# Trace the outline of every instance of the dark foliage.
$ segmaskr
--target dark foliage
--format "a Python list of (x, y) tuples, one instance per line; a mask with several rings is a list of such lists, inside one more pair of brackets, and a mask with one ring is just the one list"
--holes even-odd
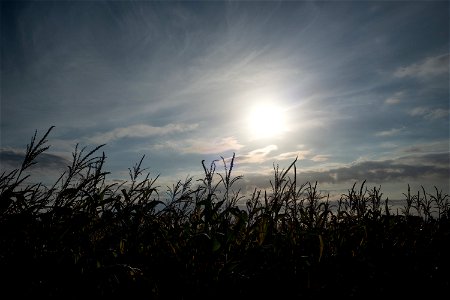
[(449, 197), (437, 189), (434, 195), (423, 190), (412, 196), (409, 189), (405, 196), (406, 205), (401, 214), (392, 214), (379, 188), (367, 189), (364, 181), (358, 190), (355, 184), (336, 204), (318, 192), (317, 183), (297, 184), (295, 160), (285, 171), (275, 167), (270, 191), (256, 191), (250, 196), (242, 196), (233, 186), (242, 176), (232, 177), (234, 155), (228, 165), (222, 157), (224, 173), (216, 172), (216, 160), (208, 166), (203, 162), (205, 177), (195, 183), (191, 177), (170, 187), (165, 198), (160, 196), (160, 189), (141, 166), (143, 159), (130, 170), (130, 182), (108, 184), (102, 167), (106, 158), (104, 153), (97, 155), (100, 146), (86, 153), (86, 148), (75, 149), (72, 163), (51, 188), (40, 184), (26, 185), (26, 171), (48, 147), (44, 145), (51, 128), (38, 143), (34, 134), (21, 167), (10, 173), (3, 172), (0, 178), (0, 283), (2, 293), (26, 298), (37, 297), (65, 299), (97, 298), (192, 299), (272, 298), (311, 299), (330, 297), (412, 297), (446, 294), (450, 288), (450, 228)]

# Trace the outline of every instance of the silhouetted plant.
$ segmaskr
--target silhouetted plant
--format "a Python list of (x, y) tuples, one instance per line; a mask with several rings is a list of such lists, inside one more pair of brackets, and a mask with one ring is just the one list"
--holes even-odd
[[(427, 193), (423, 187), (414, 195), (408, 186), (401, 214), (392, 214), (380, 187), (367, 188), (364, 180), (358, 188), (355, 183), (338, 201), (332, 201), (319, 191), (317, 182), (297, 183), (296, 159), (285, 170), (274, 164), (274, 177), (268, 190), (255, 190), (249, 195), (242, 195), (240, 190), (233, 189), (242, 176), (233, 176), (235, 156), (212, 161), (209, 165), (202, 161), (204, 177), (196, 181), (191, 177), (178, 181), (161, 194), (156, 175), (153, 179), (142, 165), (144, 156), (129, 171), (129, 181), (111, 183), (106, 179), (109, 173), (103, 170), (106, 154), (97, 155), (103, 144), (89, 151), (76, 145), (71, 163), (50, 188), (40, 183), (27, 185), (29, 167), (38, 162), (39, 155), (50, 148), (46, 144), (51, 128), (36, 143), (37, 131), (33, 136), (19, 168), (0, 175), (0, 254), (1, 282), (4, 292), (13, 292), (19, 296), (78, 299), (84, 297), (113, 298), (144, 296), (151, 299), (174, 299), (291, 296), (310, 299), (321, 296), (360, 296), (414, 295), (427, 292), (429, 288), (437, 292), (447, 291), (450, 281), (447, 275), (450, 270), (449, 247), (449, 196), (436, 188), (434, 194)], [(401, 284), (418, 286), (413, 292), (396, 292), (394, 279)], [(223, 172), (218, 169), (218, 162), (222, 162)]]

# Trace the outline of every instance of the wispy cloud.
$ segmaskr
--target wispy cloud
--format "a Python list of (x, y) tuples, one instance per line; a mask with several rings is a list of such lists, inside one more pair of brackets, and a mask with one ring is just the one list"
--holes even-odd
[(268, 146), (251, 151), (248, 154), (244, 155), (237, 156), (236, 159), (239, 163), (261, 163), (270, 159), (272, 158), (270, 157), (269, 156), (270, 152), (277, 150), (279, 148), (275, 145), (268, 145)]
[(184, 153), (212, 154), (220, 154), (226, 151), (237, 150), (241, 149), (245, 145), (240, 144), (238, 140), (234, 137), (225, 137), (223, 138), (210, 140), (206, 139), (190, 139), (183, 141), (178, 150)]
[[(71, 164), (69, 160), (62, 156), (50, 153), (41, 153), (35, 160), (36, 164), (31, 167), (34, 169), (38, 168), (40, 169), (61, 170)], [(25, 155), (24, 150), (8, 149), (0, 149), (0, 155), (1, 167), (2, 171), (15, 169), (20, 167), (24, 159)]]
[(398, 92), (396, 93), (390, 97), (385, 99), (384, 103), (388, 105), (393, 105), (398, 104), (403, 100), (401, 100), (404, 94), (404, 92)]
[(437, 141), (431, 142), (429, 143), (417, 144), (403, 148), (400, 153), (405, 154), (426, 154), (440, 152), (444, 152), (449, 151), (449, 141), (447, 140), (439, 140)]
[[(123, 172), (137, 152), (151, 153), (151, 166), (171, 177), (197, 170), (199, 157), (227, 156), (236, 151), (236, 169), (255, 174), (270, 173), (273, 161), (288, 164), (298, 157), (303, 173), (336, 182), (363, 167), (374, 168), (371, 176), (389, 174), (401, 169), (392, 162), (369, 165), (365, 161), (379, 159), (386, 161), (400, 156), (436, 152), (436, 147), (417, 146), (435, 140), (443, 141), (440, 153), (448, 148), (448, 77), (449, 54), (441, 51), (448, 46), (448, 38), (440, 31), (448, 23), (445, 3), (378, 6), (376, 13), (371, 8), (339, 1), (327, 4), (278, 2), (257, 7), (249, 3), (208, 3), (191, 2), (151, 5), (138, 1), (128, 5), (113, 1), (107, 4), (98, 1), (87, 6), (80, 1), (67, 6), (25, 2), (5, 6), (2, 12), (5, 32), (2, 36), (2, 55), (5, 59), (1, 115), (2, 143), (17, 150), (34, 130), (56, 124), (55, 139), (50, 139), (52, 154), (71, 152), (76, 142), (90, 145), (107, 144), (105, 151), (110, 159), (112, 172)], [(254, 140), (246, 122), (251, 109), (264, 101), (273, 102), (283, 110), (288, 131), (270, 139)], [(12, 153), (1, 156), (12, 163)], [(431, 34), (423, 35), (424, 23)], [(422, 43), (416, 47), (410, 48), (418, 39)], [(413, 165), (402, 160), (397, 164)], [(410, 152), (400, 150), (410, 146)], [(356, 161), (362, 155), (364, 161)]]
[(130, 126), (127, 127), (117, 128), (107, 132), (98, 134), (91, 137), (87, 139), (91, 142), (98, 143), (108, 143), (113, 141), (127, 137), (134, 138), (143, 138), (147, 137), (165, 135), (175, 133), (179, 133), (193, 130), (197, 128), (199, 124), (170, 124), (160, 127), (143, 124), (138, 124)]
[(330, 155), (320, 154), (313, 154), (312, 150), (308, 149), (286, 152), (281, 153), (276, 155), (272, 155), (273, 151), (279, 150), (279, 147), (275, 145), (270, 145), (268, 146), (251, 151), (246, 154), (240, 155), (236, 158), (240, 163), (259, 164), (265, 162), (269, 162), (284, 161), (288, 160), (292, 162), (296, 159), (301, 160), (309, 160), (315, 162), (323, 162), (329, 160)]
[(438, 108), (420, 107), (416, 107), (408, 112), (412, 116), (420, 116), (425, 118), (426, 119), (430, 120), (448, 117), (449, 115), (449, 110), (447, 109)]
[(390, 182), (394, 181), (399, 182), (403, 180), (416, 179), (422, 179), (425, 177), (444, 178), (448, 178), (448, 174), (449, 152), (444, 153), (422, 155), (409, 156), (396, 160), (370, 161), (362, 161), (348, 166), (344, 166), (327, 170), (319, 171), (312, 171), (302, 172), (298, 175), (308, 180), (331, 183), (343, 183), (351, 181), (355, 181), (366, 180), (374, 182)]
[(444, 74), (449, 72), (449, 54), (445, 54), (437, 56), (432, 57), (428, 57), (420, 62), (416, 63), (403, 67), (397, 69), (394, 74), (395, 76), (400, 78), (405, 77), (415, 77), (422, 78)]
[(375, 136), (386, 137), (396, 136), (397, 135), (404, 131), (404, 127), (400, 128), (393, 128), (389, 130), (383, 131), (382, 131), (375, 133)]
[(433, 166), (448, 167), (450, 162), (450, 157), (449, 152), (436, 152), (434, 153), (426, 153), (407, 155), (400, 157), (396, 160), (396, 163), (412, 165), (426, 165)]
[(275, 160), (293, 160), (297, 158), (297, 159), (301, 160), (306, 159), (307, 155), (311, 152), (308, 150), (303, 150), (299, 151), (295, 151), (282, 153), (272, 158)]
[(327, 161), (330, 157), (330, 155), (316, 155), (312, 157), (311, 160), (315, 162), (322, 162)]

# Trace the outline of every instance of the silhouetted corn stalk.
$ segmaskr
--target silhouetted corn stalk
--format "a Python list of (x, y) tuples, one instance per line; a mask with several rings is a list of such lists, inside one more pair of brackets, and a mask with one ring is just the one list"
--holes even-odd
[[(233, 175), (235, 154), (229, 159), (214, 160), (208, 167), (203, 160), (204, 177), (194, 183), (192, 176), (169, 187), (163, 198), (156, 183), (159, 175), (152, 179), (143, 166), (144, 155), (129, 171), (130, 181), (107, 183), (108, 172), (103, 171), (106, 154), (96, 155), (102, 144), (89, 151), (76, 145), (69, 168), (48, 188), (42, 184), (25, 184), (31, 175), (24, 172), (38, 161), (39, 155), (49, 148), (46, 144), (51, 127), (37, 143), (37, 133), (33, 136), (19, 168), (0, 175), (0, 265), (5, 275), (0, 279), (4, 287), (21, 295), (65, 298), (145, 296), (155, 299), (180, 299), (204, 297), (223, 297), (283, 295), (294, 293), (297, 298), (318, 295), (362, 296), (369, 289), (374, 295), (387, 296), (393, 285), (388, 281), (394, 278), (406, 283), (423, 281), (440, 291), (450, 284), (447, 276), (450, 266), (448, 255), (449, 217), (449, 196), (436, 188), (434, 194), (427, 193), (424, 188), (413, 195), (409, 185), (402, 214), (391, 214), (380, 187), (366, 188), (364, 180), (358, 189), (355, 185), (335, 203), (319, 191), (318, 182), (298, 184), (295, 159), (285, 170), (274, 164), (274, 177), (268, 190), (255, 190), (248, 196), (233, 188), (242, 177)], [(219, 172), (216, 163), (223, 163), (223, 172)], [(237, 205), (243, 199), (245, 207)]]

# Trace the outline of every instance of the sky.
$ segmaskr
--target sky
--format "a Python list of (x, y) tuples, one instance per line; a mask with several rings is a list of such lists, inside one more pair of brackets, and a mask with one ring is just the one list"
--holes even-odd
[[(1, 103), (0, 162), (2, 171), (19, 167), (27, 145), (36, 130), (40, 138), (50, 126), (55, 126), (48, 138), (49, 149), (41, 155), (35, 168), (38, 182), (68, 169), (76, 144), (90, 149), (103, 144), (109, 180), (129, 180), (129, 170), (144, 156), (143, 165), (162, 189), (188, 177), (201, 178), (203, 173), (202, 160), (208, 165), (215, 160), (224, 158), (227, 163), (235, 152), (234, 176), (242, 175), (243, 193), (259, 188), (269, 190), (275, 167), (285, 169), (296, 159), (298, 182), (316, 182), (323, 193), (336, 197), (366, 180), (366, 187), (380, 187), (385, 199), (402, 199), (409, 184), (415, 192), (423, 186), (432, 194), (435, 187), (450, 195), (449, 78), (449, 1), (103, 1), (1, 1)], [(217, 161), (217, 170), (221, 172), (222, 163)]]

